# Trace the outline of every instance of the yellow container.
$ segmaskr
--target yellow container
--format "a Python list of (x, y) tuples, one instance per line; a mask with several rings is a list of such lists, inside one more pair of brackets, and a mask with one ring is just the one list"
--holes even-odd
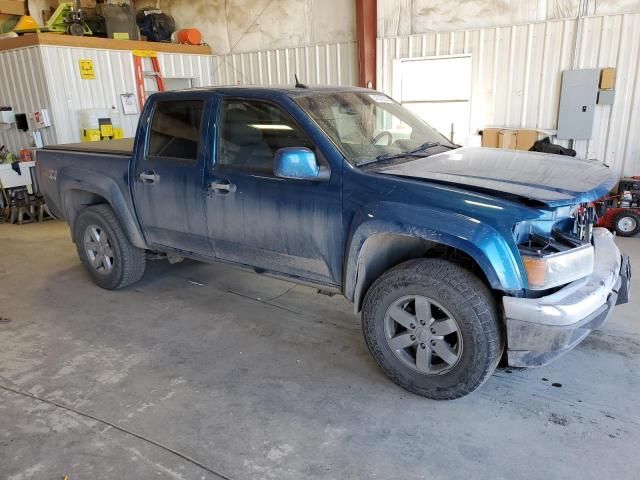
[(101, 139), (101, 134), (100, 129), (83, 129), (82, 132), (82, 142), (89, 142), (100, 141)]

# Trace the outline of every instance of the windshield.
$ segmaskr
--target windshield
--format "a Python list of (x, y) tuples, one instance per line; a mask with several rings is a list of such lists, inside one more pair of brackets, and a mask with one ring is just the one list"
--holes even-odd
[(295, 98), (296, 102), (306, 111), (346, 154), (350, 162), (355, 165), (363, 165), (379, 160), (409, 156), (427, 156), (429, 148), (440, 146), (451, 148), (458, 147), (442, 135), (395, 101), (380, 92), (356, 92), (316, 93)]

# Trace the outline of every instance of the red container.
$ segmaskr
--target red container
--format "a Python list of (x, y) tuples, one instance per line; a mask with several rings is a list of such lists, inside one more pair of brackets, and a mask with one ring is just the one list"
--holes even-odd
[(23, 149), (19, 151), (20, 157), (20, 161), (23, 162), (28, 162), (32, 160), (32, 157), (31, 150), (27, 149)]
[(194, 28), (185, 28), (187, 29), (182, 29), (176, 32), (177, 43), (183, 44), (194, 45), (200, 45), (202, 41), (202, 37), (201, 33), (198, 29)]

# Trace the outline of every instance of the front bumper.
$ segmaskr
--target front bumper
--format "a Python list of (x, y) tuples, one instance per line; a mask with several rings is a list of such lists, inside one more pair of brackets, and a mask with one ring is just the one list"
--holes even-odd
[(610, 232), (603, 228), (596, 228), (593, 235), (594, 249), (594, 271), (590, 276), (571, 283), (550, 295), (535, 299), (504, 297), (503, 302), (507, 328), (508, 362), (510, 366), (529, 367), (545, 365), (570, 350), (583, 340), (592, 330), (600, 328), (608, 319), (615, 305), (629, 302), (629, 284), (631, 276), (629, 257), (621, 255)]

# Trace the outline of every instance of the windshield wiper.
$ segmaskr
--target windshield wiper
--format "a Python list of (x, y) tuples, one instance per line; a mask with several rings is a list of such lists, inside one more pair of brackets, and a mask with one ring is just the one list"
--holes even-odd
[(427, 142), (414, 149), (404, 152), (393, 154), (381, 154), (374, 158), (360, 163), (358, 163), (358, 167), (363, 166), (380, 161), (384, 161), (389, 160), (400, 158), (411, 157), (420, 158), (425, 157), (424, 153), (419, 153), (425, 150), (438, 146), (453, 149), (459, 148), (459, 145), (449, 145), (443, 144), (439, 142)]

